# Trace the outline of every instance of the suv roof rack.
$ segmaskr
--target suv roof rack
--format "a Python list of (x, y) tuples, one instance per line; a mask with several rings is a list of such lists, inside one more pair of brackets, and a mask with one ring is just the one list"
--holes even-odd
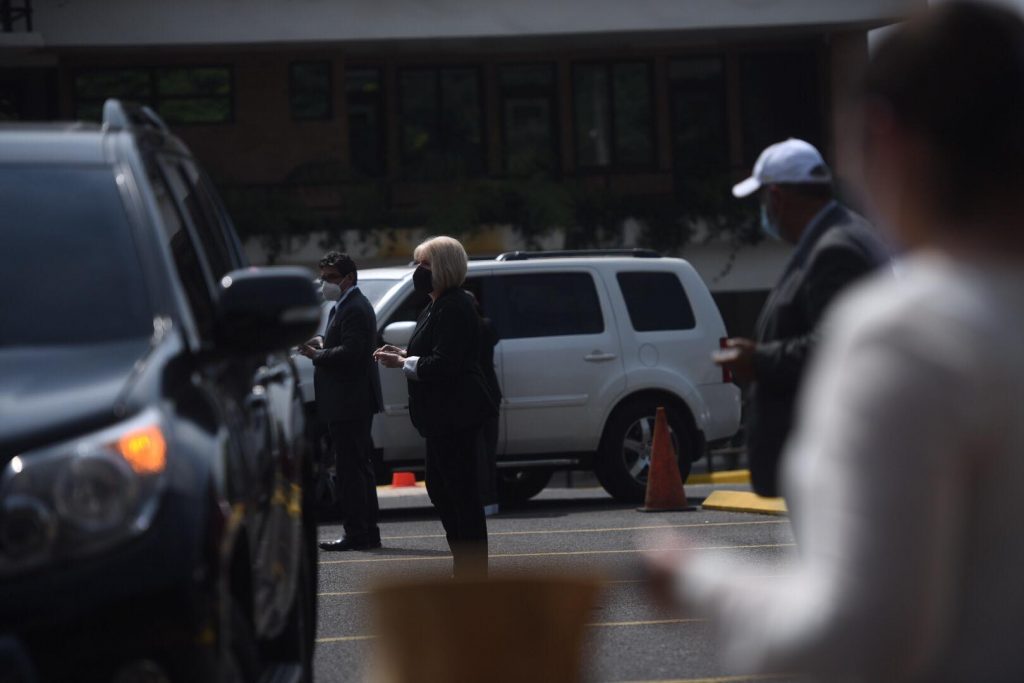
[(150, 128), (163, 132), (167, 132), (168, 128), (160, 116), (148, 106), (123, 102), (117, 99), (109, 99), (104, 102), (102, 122), (104, 126), (114, 130), (133, 128)]
[(550, 258), (586, 257), (601, 257), (622, 256), (638, 258), (662, 258), (662, 253), (649, 249), (634, 248), (628, 249), (623, 249), (560, 250), (538, 251), (515, 251), (502, 253), (495, 257), (495, 261), (516, 261)]

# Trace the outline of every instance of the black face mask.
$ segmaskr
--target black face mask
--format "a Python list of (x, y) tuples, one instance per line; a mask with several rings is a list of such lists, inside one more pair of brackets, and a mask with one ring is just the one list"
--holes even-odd
[(430, 294), (433, 290), (432, 274), (430, 270), (421, 265), (416, 268), (413, 274), (413, 283), (415, 291), (425, 294)]

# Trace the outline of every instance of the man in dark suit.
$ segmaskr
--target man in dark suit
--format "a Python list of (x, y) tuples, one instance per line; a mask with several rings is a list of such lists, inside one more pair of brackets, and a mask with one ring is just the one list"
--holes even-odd
[(377, 339), (377, 326), (374, 308), (358, 288), (356, 265), (348, 255), (333, 251), (326, 254), (319, 263), (325, 299), (337, 302), (331, 311), (324, 335), (311, 340), (300, 351), (312, 360), (315, 368), (314, 382), (317, 407), (320, 418), (327, 424), (335, 452), (336, 474), (340, 507), (343, 519), (344, 536), (338, 540), (320, 543), (321, 549), (337, 551), (371, 549), (381, 545), (378, 523), (378, 504), (372, 460), (373, 447), (371, 433), (373, 415), (381, 411), (383, 405), (378, 369), (373, 357)]
[(747, 447), (753, 490), (763, 496), (778, 496), (779, 459), (792, 425), (796, 399), (807, 361), (819, 336), (819, 323), (827, 307), (846, 286), (888, 262), (889, 253), (866, 220), (834, 200), (831, 173), (817, 149), (802, 140), (790, 139), (767, 148), (756, 162), (753, 175), (733, 188), (734, 196), (745, 197), (760, 192), (762, 230), (771, 237), (797, 246), (782, 275), (767, 300), (757, 322), (756, 340), (737, 338), (727, 340), (726, 349), (716, 356), (716, 362), (732, 371), (737, 382), (747, 385)]

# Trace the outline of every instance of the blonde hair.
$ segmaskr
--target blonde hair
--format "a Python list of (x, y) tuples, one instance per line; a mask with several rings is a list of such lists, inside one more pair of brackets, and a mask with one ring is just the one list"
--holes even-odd
[(465, 281), (468, 269), (468, 256), (462, 244), (456, 239), (446, 236), (438, 236), (426, 240), (416, 247), (413, 253), (414, 260), (418, 262), (424, 259), (429, 260), (434, 290), (438, 292), (461, 286)]

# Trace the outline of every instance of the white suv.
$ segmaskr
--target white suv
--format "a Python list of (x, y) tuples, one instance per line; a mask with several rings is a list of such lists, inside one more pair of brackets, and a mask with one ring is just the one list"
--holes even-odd
[[(554, 469), (593, 469), (606, 491), (621, 501), (641, 500), (645, 489), (656, 407), (665, 406), (684, 477), (710, 444), (732, 438), (740, 425), (740, 391), (710, 359), (726, 334), (723, 320), (705, 284), (688, 262), (644, 250), (568, 252), (512, 252), (487, 261), (471, 261), (465, 288), (473, 292), (502, 338), (495, 350), (496, 371), (504, 396), (498, 450), (501, 498), (526, 500), (545, 487)], [(380, 369), (385, 409), (373, 422), (373, 437), (386, 469), (422, 469), (425, 444), (409, 420), (406, 378), (400, 371)], [(404, 347), (426, 298), (413, 290), (410, 267), (360, 270), (359, 286), (375, 306), (382, 341)], [(312, 400), (311, 367), (307, 360), (300, 368), (308, 379), (308, 400)]]

